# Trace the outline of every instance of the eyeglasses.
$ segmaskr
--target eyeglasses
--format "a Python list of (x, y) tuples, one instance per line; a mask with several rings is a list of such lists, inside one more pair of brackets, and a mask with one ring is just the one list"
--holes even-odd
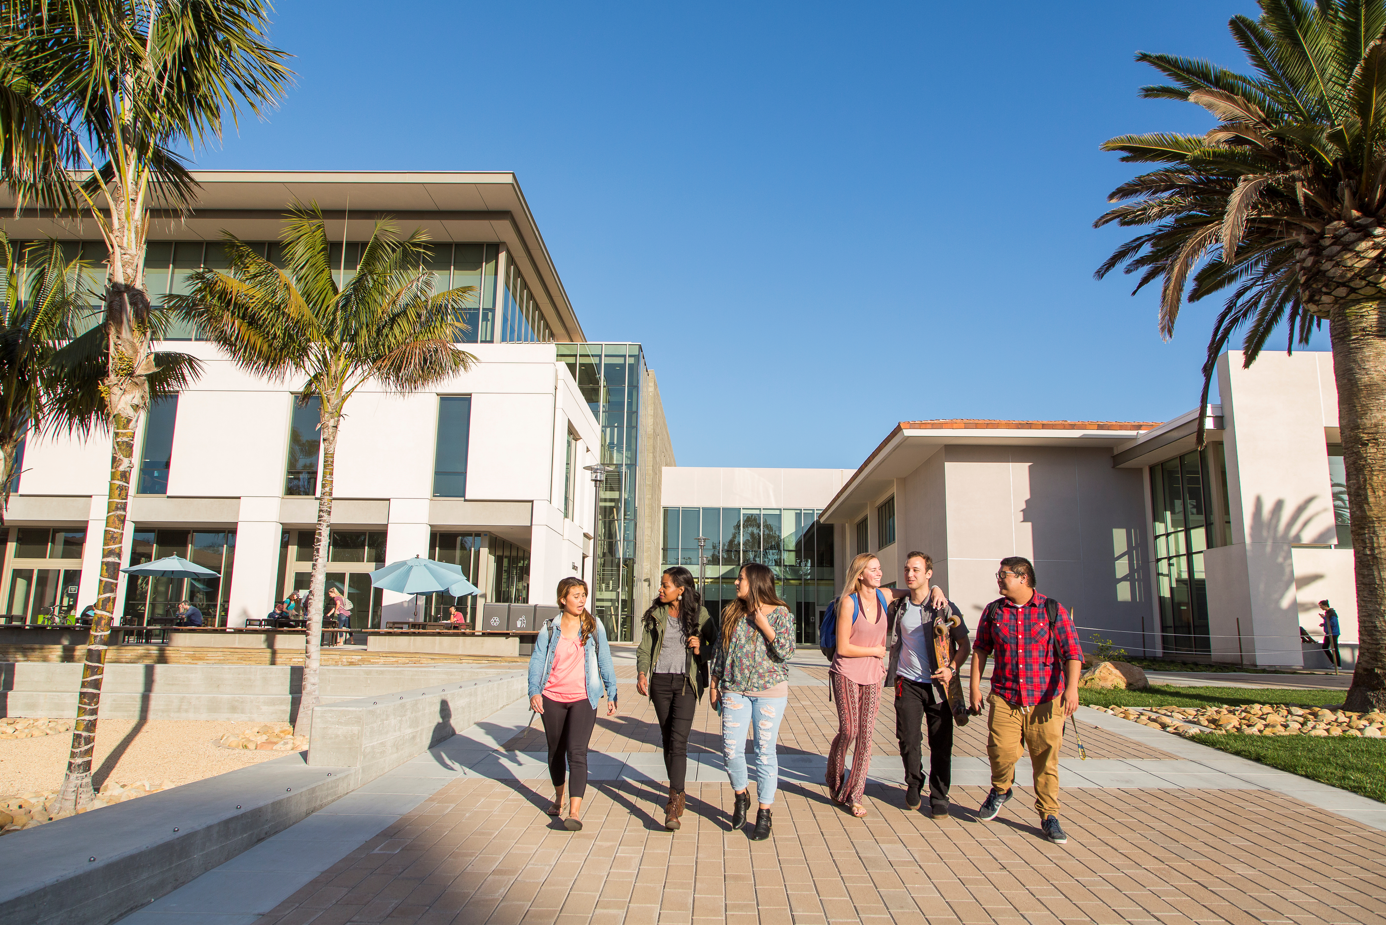
[(1019, 578), (1023, 577), (1020, 573), (1008, 570), (1000, 570), (995, 577), (999, 580), (1004, 580), (1008, 575)]

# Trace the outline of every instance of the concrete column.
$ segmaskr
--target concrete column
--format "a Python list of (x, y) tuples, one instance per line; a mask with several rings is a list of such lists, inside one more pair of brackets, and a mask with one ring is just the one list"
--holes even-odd
[(104, 539), (104, 531), (106, 495), (92, 495), (87, 528), (78, 598), (78, 614), (89, 604), (94, 604), (98, 594), (102, 544)]
[[(419, 498), (391, 499), (386, 541), (386, 562), (392, 563), (416, 556), (428, 558), (431, 529), (429, 522), (429, 499)], [(414, 616), (414, 596), (385, 590), (382, 594), (382, 627), (386, 621), (412, 620)]]
[(243, 627), (247, 618), (262, 618), (271, 611), (281, 591), (276, 585), (283, 527), (280, 518), (281, 497), (246, 497), (241, 498), (237, 527), (236, 551), (231, 578), (227, 626)]

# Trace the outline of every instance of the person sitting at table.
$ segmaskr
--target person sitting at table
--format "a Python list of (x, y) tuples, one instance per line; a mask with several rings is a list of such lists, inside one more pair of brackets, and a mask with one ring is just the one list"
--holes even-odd
[(283, 602), (285, 610), (293, 619), (300, 619), (303, 609), (300, 603), (300, 597), (298, 591), (293, 591)]
[(280, 601), (275, 603), (274, 610), (267, 616), (266, 621), (267, 625), (276, 628), (286, 628), (291, 627), (293, 622), (292, 617), (286, 609), (284, 602)]
[(85, 626), (90, 626), (94, 623), (96, 612), (93, 604), (88, 604), (80, 613), (78, 620), (79, 624)]
[(464, 613), (460, 612), (456, 606), (450, 605), (448, 608), (447, 621), (459, 628), (465, 627), (467, 619)]
[(198, 627), (204, 626), (204, 620), (201, 611), (186, 600), (180, 602), (177, 607), (178, 617), (174, 624), (179, 626)]

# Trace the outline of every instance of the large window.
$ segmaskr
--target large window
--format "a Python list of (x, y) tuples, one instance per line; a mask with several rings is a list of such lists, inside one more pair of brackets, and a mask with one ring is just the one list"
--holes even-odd
[(576, 439), (572, 431), (565, 429), (566, 439), (564, 480), (563, 497), (563, 510), (565, 519), (572, 519), (574, 511), (573, 505), (575, 490), (574, 480), (576, 475)]
[(136, 526), (130, 564), (136, 565), (173, 555), (178, 555), (212, 571), (214, 575), (187, 579), (127, 575), (123, 625), (142, 625), (157, 622), (172, 622), (176, 617), (176, 604), (185, 599), (202, 611), (206, 626), (225, 625), (235, 553), (236, 531), (220, 531), (142, 529)]
[(172, 395), (155, 400), (149, 407), (140, 465), (137, 492), (141, 494), (163, 495), (167, 494), (171, 463), (171, 452), (174, 435), (178, 402), (178, 395)]
[(441, 396), (439, 400), (438, 424), (435, 457), (435, 474), (433, 494), (437, 497), (465, 497), (470, 415), (470, 396)]
[[(379, 628), (382, 594), (372, 586), (368, 573), (385, 565), (385, 531), (333, 530), (329, 532), (327, 557), (326, 588), (335, 588), (343, 593), (352, 604), (352, 624), (354, 629)], [(309, 589), (316, 530), (284, 531), (281, 552), (281, 599), (296, 590), (305, 604)]]
[(1348, 548), (1352, 546), (1351, 526), (1342, 445), (1332, 444), (1327, 447), (1330, 478), (1330, 488), (1333, 507), (1336, 532), (1336, 546)]
[(878, 549), (883, 549), (894, 543), (896, 538), (895, 509), (895, 498), (893, 496), (877, 507)]
[(855, 524), (855, 547), (853, 551), (856, 556), (869, 551), (869, 539), (868, 520), (864, 518)]
[[(818, 611), (832, 600), (834, 589), (833, 527), (817, 521), (819, 510), (806, 509), (686, 508), (664, 508), (662, 568), (680, 564), (705, 577), (704, 596), (709, 613), (716, 617), (735, 594), (733, 584), (742, 563), (757, 562), (768, 565), (776, 575), (778, 592), (796, 615), (797, 636), (802, 643), (816, 639)], [(707, 538), (703, 553), (707, 560), (700, 570), (698, 536)], [(650, 601), (639, 602), (637, 610), (642, 615)]]
[(85, 541), (85, 530), (80, 528), (21, 527), (0, 529), (0, 561), (9, 553), (4, 594), (5, 614), (10, 621), (46, 624), (72, 622), (78, 603), (77, 599)]
[(317, 482), (320, 447), (320, 398), (313, 396), (303, 405), (295, 395), (292, 399), (292, 413), (286, 467), (285, 495), (315, 496), (317, 492)]
[(508, 269), (503, 295), (502, 327), (500, 341), (505, 342), (553, 342), (551, 331), (527, 285), (512, 262)]
[[(488, 535), (483, 533), (449, 533), (433, 532), (430, 538), (430, 559), (460, 566), (465, 577), (484, 594), (485, 590), (483, 571), (490, 568), (488, 541)], [(455, 606), (465, 615), (468, 626), (475, 626), (479, 596), (474, 594), (458, 597), (442, 592), (427, 596), (423, 610), (425, 619), (432, 621), (448, 619), (448, 606)]]
[(1204, 552), (1211, 544), (1214, 520), (1209, 501), (1207, 469), (1202, 453), (1194, 451), (1150, 468), (1153, 497), (1156, 587), (1161, 617), (1162, 648), (1165, 653), (1209, 653), (1209, 639)]

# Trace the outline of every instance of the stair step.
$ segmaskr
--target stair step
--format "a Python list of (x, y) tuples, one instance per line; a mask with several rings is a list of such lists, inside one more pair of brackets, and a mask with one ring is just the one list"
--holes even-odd
[[(158, 645), (123, 645), (110, 647), (107, 651), (106, 664), (209, 664), (232, 665), (303, 665), (304, 655), (298, 652), (267, 649), (193, 647)], [(503, 656), (462, 656), (450, 654), (369, 652), (362, 649), (322, 649), (319, 664), (328, 666), (393, 665), (455, 663), (478, 664), (524, 664), (528, 658)], [(77, 663), (85, 660), (86, 646), (31, 645), (0, 645), (0, 662), (30, 662)]]

